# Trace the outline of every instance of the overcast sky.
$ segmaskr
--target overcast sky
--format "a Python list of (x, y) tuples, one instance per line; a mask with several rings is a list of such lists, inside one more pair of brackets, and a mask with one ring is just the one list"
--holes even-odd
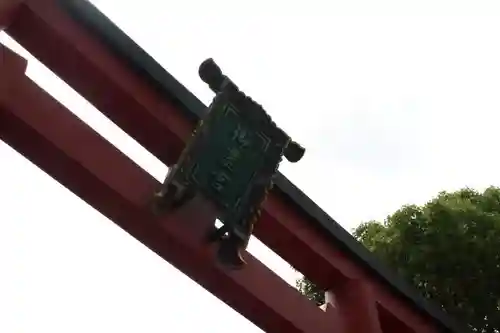
[[(498, 125), (500, 105), (500, 8), (492, 1), (385, 1), (318, 1), (144, 0), (140, 1), (94, 0), (95, 4), (179, 80), (207, 104), (213, 95), (197, 75), (197, 67), (206, 57), (213, 57), (243, 90), (264, 106), (282, 128), (307, 149), (305, 158), (297, 164), (283, 163), (280, 170), (348, 230), (369, 219), (381, 220), (403, 204), (425, 202), (441, 190), (452, 190), (467, 186), (478, 188), (500, 184), (500, 160), (498, 156)], [(147, 249), (0, 141), (0, 196), (2, 203), (0, 226), (0, 332), (28, 332), (188, 332), (198, 329), (204, 332), (260, 332), (257, 328)], [(2, 33), (0, 40), (30, 59), (28, 75), (158, 179), (163, 179), (166, 168), (6, 36)], [(254, 240), (250, 250), (291, 284), (297, 276), (287, 265)]]

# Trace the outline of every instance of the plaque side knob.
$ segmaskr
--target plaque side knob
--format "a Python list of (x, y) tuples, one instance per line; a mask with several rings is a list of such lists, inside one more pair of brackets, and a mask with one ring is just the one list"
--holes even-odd
[(216, 93), (220, 92), (224, 83), (225, 79), (226, 79), (222, 72), (220, 68), (211, 57), (202, 63), (199, 68), (199, 76), (205, 83), (209, 85), (210, 89)]
[(305, 148), (304, 148), (296, 142), (295, 141), (291, 141), (285, 149), (284, 154), (285, 158), (289, 161), (293, 163), (298, 162), (304, 156), (305, 152)]

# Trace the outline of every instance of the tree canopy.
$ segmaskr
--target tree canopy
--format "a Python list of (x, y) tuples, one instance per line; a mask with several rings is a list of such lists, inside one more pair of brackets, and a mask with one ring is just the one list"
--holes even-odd
[[(442, 306), (445, 311), (462, 322), (468, 323), (476, 332), (494, 333), (500, 331), (500, 188), (490, 187), (481, 193), (468, 188), (451, 193), (442, 192), (435, 198), (421, 206), (413, 205), (406, 205), (391, 215), (383, 222), (372, 221), (359, 225), (354, 231), (354, 236), (379, 258), (417, 288), (423, 296)], [(297, 281), (297, 288), (311, 299), (319, 303), (323, 302), (323, 293), (305, 278)]]

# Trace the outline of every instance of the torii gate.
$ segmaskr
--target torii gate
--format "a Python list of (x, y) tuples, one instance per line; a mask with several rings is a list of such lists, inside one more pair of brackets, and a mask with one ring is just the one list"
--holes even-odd
[[(465, 332), (440, 310), (429, 304), (376, 261), (358, 242), (281, 174), (275, 179), (275, 186), (264, 204), (262, 216), (255, 227), (254, 236), (326, 291), (327, 304), (320, 308), (308, 300), (250, 254), (243, 254), (247, 265), (241, 270), (229, 270), (215, 262), (214, 247), (205, 241), (205, 232), (211, 225), (217, 213), (209, 202), (198, 196), (176, 211), (160, 216), (152, 214), (149, 203), (152, 194), (159, 185), (153, 178), (25, 76), (27, 61), (0, 44), (0, 138), (100, 212), (266, 332), (355, 333)], [(0, 27), (110, 119), (168, 166), (176, 162), (197, 121), (207, 108), (92, 5), (85, 0), (0, 0)]]

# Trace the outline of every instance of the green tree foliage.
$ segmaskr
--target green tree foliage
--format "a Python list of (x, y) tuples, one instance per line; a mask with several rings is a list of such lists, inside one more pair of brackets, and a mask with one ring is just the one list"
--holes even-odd
[(318, 306), (324, 304), (325, 300), (324, 296), (324, 292), (325, 291), (321, 290), (310, 281), (306, 278), (304, 277), (302, 278), (297, 280), (296, 283), (296, 287), (302, 294), (306, 296), (311, 300), (315, 302)]
[[(386, 219), (383, 223), (373, 221), (362, 224), (355, 229), (354, 236), (372, 252), (414, 286), (427, 298), (438, 304), (453, 317), (467, 323), (477, 332), (494, 333), (500, 330), (500, 188), (490, 187), (482, 193), (466, 188), (452, 193), (442, 192), (434, 199), (422, 206), (410, 205), (404, 206)], [(308, 279), (302, 279), (296, 282), (298, 289), (310, 298), (319, 303), (323, 303), (323, 295)]]

